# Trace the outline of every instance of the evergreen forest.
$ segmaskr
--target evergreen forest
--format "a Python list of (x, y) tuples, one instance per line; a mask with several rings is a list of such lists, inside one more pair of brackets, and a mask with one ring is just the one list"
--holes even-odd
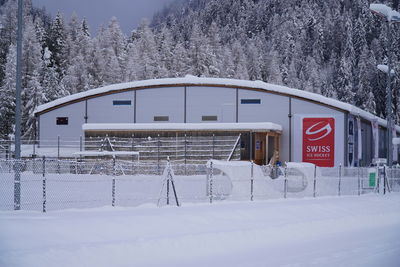
[[(45, 10), (33, 7), (30, 0), (24, 0), (23, 50), (22, 57), (22, 131), (24, 139), (34, 139), (36, 130), (34, 111), (37, 106), (61, 97), (110, 84), (147, 79), (171, 77), (182, 77), (188, 74), (196, 76), (259, 80), (317, 93), (355, 105), (378, 116), (386, 118), (386, 74), (377, 69), (377, 64), (386, 64), (388, 54), (387, 23), (369, 10), (370, 0), (179, 0), (160, 11), (150, 20), (144, 21), (129, 33), (122, 32), (117, 18), (113, 18), (93, 34), (89, 28), (90, 22), (74, 14), (68, 17), (60, 13), (52, 17)], [(16, 62), (17, 0), (0, 0), (0, 139), (12, 138), (14, 129)], [(393, 54), (392, 62), (396, 72), (393, 82), (393, 107), (395, 111), (395, 122), (400, 123), (399, 100), (400, 76), (400, 23), (392, 26), (393, 43), (391, 47)], [(399, 11), (399, 0), (379, 1)]]

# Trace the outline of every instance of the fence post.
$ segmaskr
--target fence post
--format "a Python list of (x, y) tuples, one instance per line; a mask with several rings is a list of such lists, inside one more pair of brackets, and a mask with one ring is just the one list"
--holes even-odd
[(160, 136), (158, 133), (157, 146), (157, 172), (159, 176), (160, 173)]
[(384, 182), (383, 193), (385, 196), (386, 192), (386, 165), (384, 165), (383, 168), (383, 177), (384, 179), (383, 184)]
[(46, 193), (46, 179), (45, 172), (46, 174), (45, 165), (45, 156), (43, 156), (42, 161), (42, 172), (43, 186), (42, 188), (43, 192), (42, 197), (43, 195), (43, 213), (47, 212), (46, 211), (46, 200), (47, 202)]
[(215, 135), (213, 132), (212, 139), (212, 157), (214, 160), (215, 156)]
[(7, 145), (6, 143), (6, 159), (9, 160), (10, 158), (10, 153), (11, 141), (9, 141)]
[(113, 172), (112, 185), (112, 205), (114, 208), (115, 204), (115, 155), (113, 158), (113, 170), (112, 174)]
[(360, 168), (358, 165), (358, 194), (360, 197), (361, 193), (361, 183), (360, 172)]
[(166, 199), (167, 197), (166, 202), (168, 206), (170, 204), (169, 199), (169, 190), (170, 180), (168, 176), (168, 172), (167, 175), (167, 194)]
[(314, 173), (314, 179), (313, 194), (314, 199), (316, 196), (316, 173), (317, 167), (315, 164)]
[(7, 163), (8, 167), (8, 172), (11, 173), (12, 173), (13, 168), (14, 168), (11, 155), (9, 154), (7, 159), (8, 159)]
[(35, 148), (35, 144), (36, 140), (33, 140), (33, 152), (32, 156), (34, 157), (36, 153)]
[(187, 175), (187, 136), (185, 132), (184, 137), (184, 163), (185, 175)]
[(254, 163), (255, 162), (251, 161), (251, 199), (249, 200), (253, 201), (254, 197)]
[[(135, 158), (134, 160), (135, 156), (133, 154), (132, 157), (132, 168), (131, 172), (132, 170), (132, 175), (134, 174), (135, 164)], [(135, 149), (135, 141), (134, 137), (135, 137), (132, 133), (132, 153)], [(139, 158), (139, 155), (138, 156)]]
[(21, 161), (20, 159), (15, 159), (14, 162), (13, 166), (14, 172), (14, 210), (20, 210), (21, 208), (21, 170), (22, 166)]
[(57, 136), (57, 157), (59, 160), (60, 156), (60, 136)]
[(212, 203), (213, 199), (213, 163), (211, 160), (210, 165), (210, 173), (209, 178), (210, 178), (209, 182), (210, 186), (209, 184), (210, 196), (210, 203)]
[(342, 170), (342, 166), (340, 162), (339, 167), (339, 174), (338, 189), (338, 196), (341, 196), (341, 184)]
[(288, 184), (287, 175), (287, 167), (285, 167), (284, 176), (285, 177), (284, 180), (284, 197), (286, 200), (287, 196), (287, 182)]
[(376, 182), (377, 180), (376, 186), (376, 190), (379, 195), (380, 193), (380, 188), (381, 172), (379, 166), (376, 167), (377, 173)]

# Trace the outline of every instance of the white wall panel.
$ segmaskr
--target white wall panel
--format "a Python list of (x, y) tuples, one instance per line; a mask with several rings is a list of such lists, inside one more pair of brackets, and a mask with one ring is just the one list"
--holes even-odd
[[(239, 90), (238, 107), (238, 112), (239, 122), (272, 122), (281, 125), (283, 129), (281, 141), (281, 153), (280, 157), (282, 161), (289, 161), (289, 120), (288, 116), (289, 112), (289, 97), (273, 94), (267, 92), (246, 90), (241, 89)], [(241, 104), (241, 99), (260, 99), (260, 104)]]
[(202, 116), (218, 116), (218, 120), (215, 122), (236, 122), (236, 89), (232, 88), (212, 87), (187, 87), (187, 123), (197, 123), (202, 122)]
[[(115, 94), (101, 96), (87, 100), (88, 118), (88, 123), (134, 123), (134, 94), (133, 90), (128, 92), (124, 92)], [(113, 105), (113, 100), (130, 100), (132, 105)]]
[[(72, 104), (53, 110), (44, 114), (40, 116), (40, 140), (53, 140), (53, 141), (57, 140), (57, 135), (63, 140), (72, 139), (78, 141), (81, 135), (83, 135), (82, 124), (84, 124), (85, 108), (85, 100), (77, 103)], [(68, 117), (68, 125), (56, 125), (56, 117)]]
[(136, 123), (150, 123), (154, 122), (154, 116), (169, 116), (169, 122), (180, 123), (184, 123), (184, 87), (171, 87), (167, 88), (162, 88), (148, 89), (138, 90), (136, 94), (137, 99), (136, 102), (137, 105), (136, 110), (137, 113), (136, 118)]

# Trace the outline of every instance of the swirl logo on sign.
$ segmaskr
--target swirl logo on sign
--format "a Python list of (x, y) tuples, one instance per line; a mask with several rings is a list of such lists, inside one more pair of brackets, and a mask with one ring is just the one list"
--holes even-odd
[[(319, 122), (309, 127), (306, 131), (307, 139), (310, 141), (316, 141), (322, 139), (330, 134), (332, 130), (332, 128), (329, 122)], [(325, 124), (324, 126), (320, 128), (316, 126), (322, 125)], [(319, 137), (312, 138), (308, 136), (317, 136)], [(325, 132), (322, 136), (318, 134), (322, 133)]]

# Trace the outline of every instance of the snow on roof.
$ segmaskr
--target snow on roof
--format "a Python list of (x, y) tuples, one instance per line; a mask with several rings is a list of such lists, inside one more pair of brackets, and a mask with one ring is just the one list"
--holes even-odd
[(114, 156), (112, 157), (119, 156), (138, 155), (139, 155), (139, 152), (133, 151), (81, 151), (73, 153), (73, 155), (78, 156)]
[[(170, 85), (175, 86), (193, 85), (198, 86), (205, 85), (217, 85), (233, 87), (261, 89), (272, 92), (289, 95), (317, 102), (334, 107), (371, 121), (377, 119), (380, 126), (386, 126), (386, 121), (372, 114), (354, 106), (340, 101), (317, 94), (306, 91), (268, 83), (261, 81), (253, 81), (233, 79), (213, 78), (196, 77), (194, 76), (188, 75), (182, 78), (174, 78), (154, 79), (122, 83), (110, 85), (67, 96), (39, 106), (35, 109), (35, 114), (45, 112), (49, 109), (55, 108), (60, 105), (73, 101), (79, 101), (79, 99), (91, 97), (96, 97), (96, 95), (127, 89), (131, 89), (145, 87), (151, 87), (166, 86)], [(395, 128), (400, 132), (400, 127), (398, 126)]]
[(400, 13), (394, 10), (392, 10), (392, 8), (386, 5), (382, 4), (370, 4), (370, 9), (375, 13), (386, 18), (388, 21), (392, 21), (399, 22), (400, 20)]
[(242, 130), (247, 131), (247, 130), (258, 131), (282, 131), (282, 126), (274, 123), (268, 122), (261, 122), (257, 123), (93, 123), (83, 124), (82, 129), (85, 130), (102, 130), (125, 131), (131, 130), (142, 131), (148, 130), (159, 131), (179, 131), (202, 130), (209, 130), (207, 131), (216, 130), (214, 131), (223, 130), (234, 130), (238, 131)]

